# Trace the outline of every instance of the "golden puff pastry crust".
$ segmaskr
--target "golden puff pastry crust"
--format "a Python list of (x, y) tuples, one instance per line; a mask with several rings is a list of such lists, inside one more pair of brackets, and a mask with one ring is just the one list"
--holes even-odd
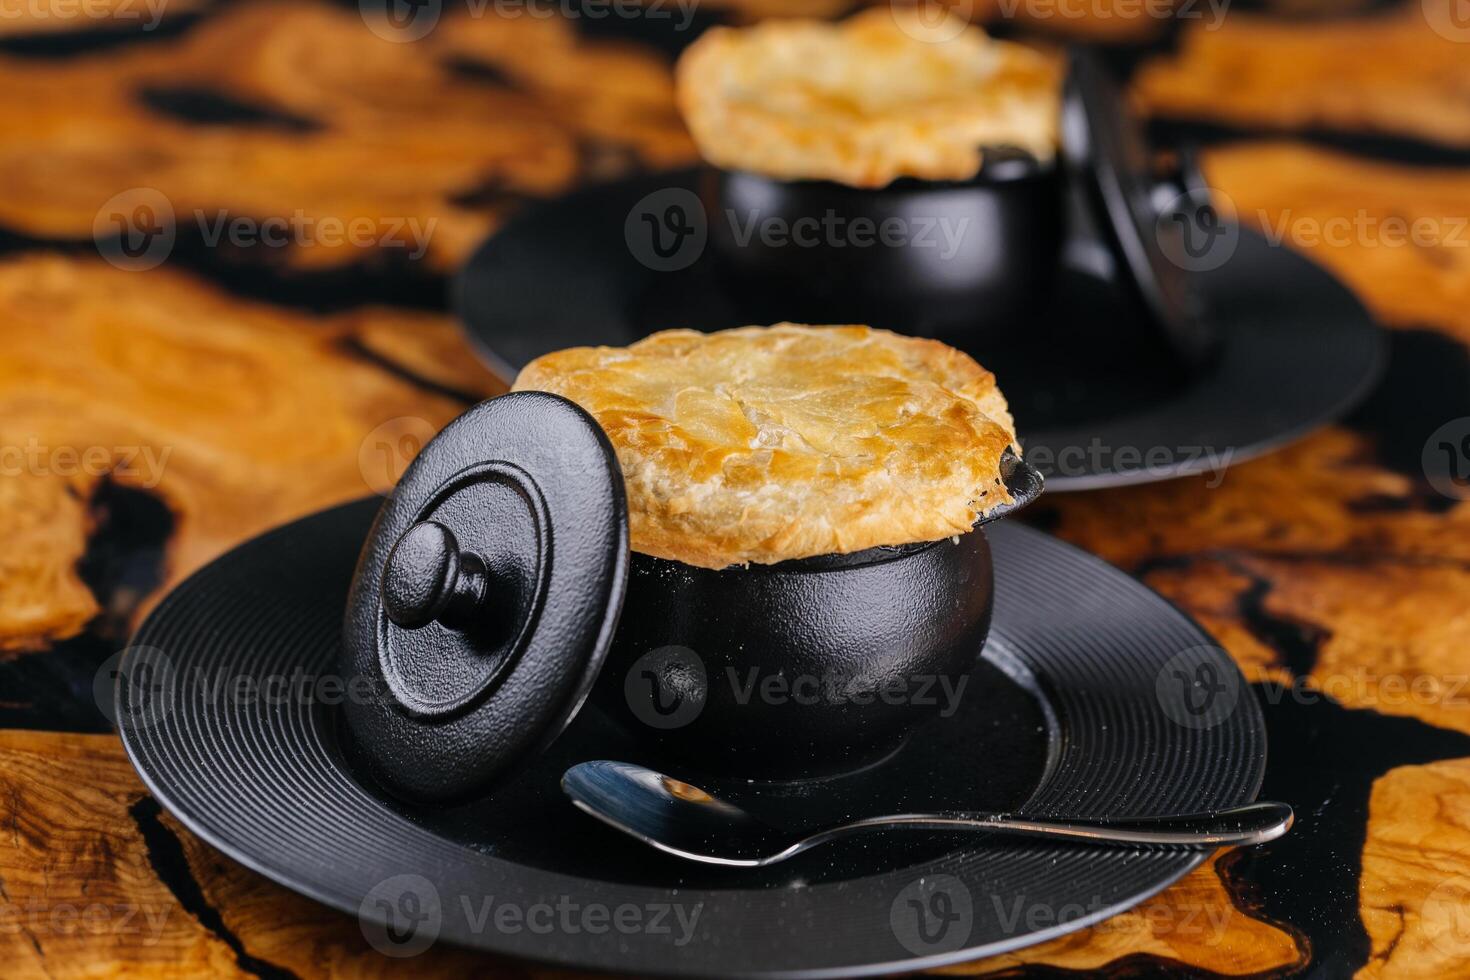
[(980, 515), (1011, 499), (1000, 479), (1000, 456), (1016, 441), (1012, 420), (993, 376), (968, 356), (937, 341), (911, 338), (863, 326), (808, 326), (785, 323), (708, 333), (680, 329), (657, 333), (627, 348), (581, 347), (540, 356), (521, 371), (512, 388), (555, 392), (588, 409), (611, 438), (626, 480), (633, 550), (710, 569), (939, 539), (968, 532)]
[(825, 179), (860, 187), (881, 187), (900, 177), (954, 181), (971, 180), (980, 170), (983, 146), (1018, 145), (1045, 162), (1054, 156), (1059, 122), (1060, 68), (1054, 60), (1021, 45), (995, 40), (947, 12), (883, 5), (836, 24), (807, 20), (776, 20), (748, 28), (717, 28), (709, 30), (682, 55), (677, 68), (677, 102), (705, 160), (724, 169), (751, 171), (784, 180)]

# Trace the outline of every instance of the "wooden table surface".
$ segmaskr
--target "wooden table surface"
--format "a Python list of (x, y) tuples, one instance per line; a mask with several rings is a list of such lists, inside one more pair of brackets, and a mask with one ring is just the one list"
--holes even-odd
[[(476, 16), (452, 1), (431, 34), (396, 44), (367, 31), (355, 3), (0, 2), (0, 550), (0, 973), (8, 977), (380, 975), (398, 966), (367, 945), (355, 921), (282, 889), (210, 850), (159, 807), (136, 778), (94, 696), (94, 680), (165, 591), (210, 558), (265, 528), (385, 485), (429, 432), (504, 384), (476, 363), (444, 308), (448, 277), (472, 247), (521, 205), (592, 180), (689, 163), (694, 153), (672, 104), (668, 53), (683, 35), (638, 20)], [(1244, 221), (1313, 256), (1352, 286), (1391, 332), (1392, 361), (1382, 386), (1353, 416), (1274, 455), (1208, 478), (1047, 499), (1032, 520), (1131, 571), (1199, 618), (1234, 655), (1266, 710), (1272, 747), (1265, 794), (1297, 805), (1299, 824), (1282, 842), (1221, 855), (1146, 904), (1086, 931), (954, 971), (1015, 976), (1098, 970), (1114, 975), (1470, 976), (1470, 506), (1425, 479), (1425, 444), (1470, 435), (1470, 23), (1462, 2), (1234, 4), (1113, 0), (969, 3), (974, 14), (1049, 45), (1080, 37), (1104, 43), (1160, 136), (1204, 139), (1206, 170)], [(160, 200), (182, 218), (165, 261), (129, 271), (98, 252), (93, 229)], [(438, 946), (410, 964), (426, 976), (546, 974), (545, 970)], [(292, 219), (307, 229), (283, 247), (219, 235), (217, 216)], [(846, 2), (709, 3), (697, 7), (694, 27), (763, 8), (838, 13)], [(356, 219), (373, 244), (334, 243), (329, 223)]]

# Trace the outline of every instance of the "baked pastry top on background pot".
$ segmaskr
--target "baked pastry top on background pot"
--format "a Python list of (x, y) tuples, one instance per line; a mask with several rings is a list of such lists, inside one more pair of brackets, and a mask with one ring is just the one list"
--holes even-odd
[(1057, 144), (1061, 70), (1053, 60), (1025, 46), (994, 39), (950, 13), (884, 5), (835, 24), (812, 20), (776, 20), (745, 29), (713, 28), (686, 50), (676, 70), (679, 106), (704, 159), (717, 167), (758, 173), (784, 180), (829, 180), (857, 187), (881, 187), (903, 176), (929, 181), (967, 181), (980, 173), (986, 146), (1023, 148), (1039, 161), (1051, 161)]
[(966, 533), (987, 512), (1012, 500), (1002, 480), (1002, 455), (1017, 445), (1013, 422), (994, 377), (968, 356), (941, 343), (859, 326), (814, 327), (785, 323), (769, 327), (747, 327), (705, 334), (690, 330), (666, 330), (625, 348), (579, 347), (542, 356), (521, 370), (513, 389), (553, 391), (581, 405), (598, 421), (614, 445), (627, 487), (632, 550), (709, 569), (748, 563), (771, 564), (797, 558), (936, 540)]

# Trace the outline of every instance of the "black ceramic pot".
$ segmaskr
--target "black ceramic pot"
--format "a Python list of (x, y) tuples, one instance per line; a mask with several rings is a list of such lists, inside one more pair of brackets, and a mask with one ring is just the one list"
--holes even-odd
[[(939, 541), (713, 571), (633, 552), (621, 619), (594, 695), (595, 701), (625, 727), (698, 770), (758, 779), (804, 778), (860, 769), (895, 751), (918, 724), (955, 713), (989, 630), (993, 597), (992, 556), (979, 524), (967, 534)], [(980, 523), (992, 521), (1031, 501), (1041, 490), (1035, 472), (1007, 455), (1008, 484), (1016, 501)]]
[(1014, 332), (1018, 319), (1037, 310), (1054, 278), (1063, 235), (1064, 207), (1058, 168), (1017, 149), (999, 148), (987, 151), (982, 171), (973, 180), (955, 184), (902, 179), (882, 188), (864, 189), (826, 181), (783, 181), (747, 172), (708, 171), (702, 187), (711, 245), (734, 288), (760, 294), (762, 307), (781, 310), (781, 318), (816, 323), (864, 323), (974, 346)]

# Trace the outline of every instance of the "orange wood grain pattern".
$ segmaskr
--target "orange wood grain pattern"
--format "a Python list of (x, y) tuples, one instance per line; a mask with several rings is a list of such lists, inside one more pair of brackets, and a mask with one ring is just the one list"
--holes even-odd
[[(0, 88), (7, 92), (7, 111), (0, 114), (0, 224), (36, 237), (90, 239), (99, 210), (115, 193), (135, 187), (153, 188), (169, 201), (182, 234), (210, 224), (222, 208), (236, 216), (370, 221), (376, 240), (405, 243), (398, 250), (411, 253), (424, 243), (432, 266), (448, 270), (503, 219), (505, 209), (455, 203), (478, 191), (543, 196), (567, 189), (576, 178), (617, 175), (631, 159), (666, 166), (688, 161), (693, 149), (673, 109), (671, 79), (661, 59), (627, 45), (581, 43), (568, 25), (555, 19), (452, 16), (419, 43), (394, 43), (370, 32), (355, 11), (314, 3), (264, 2), (238, 5), (183, 36), (53, 62), (0, 58)], [(263, 126), (197, 126), (153, 112), (136, 97), (139, 90), (192, 85), (223, 93), (295, 119), (307, 130)], [(281, 249), (281, 260), (309, 267), (336, 266), (359, 258), (365, 249), (320, 235), (311, 248)], [(467, 79), (452, 68), (456, 60), (494, 65), (505, 84)], [(583, 154), (589, 142), (601, 152)]]
[(0, 433), (15, 450), (16, 479), (3, 481), (12, 504), (0, 510), (0, 528), (30, 545), (0, 558), (0, 647), (30, 648), (74, 634), (97, 612), (73, 572), (89, 520), (82, 501), (102, 477), (153, 491), (169, 505), (179, 524), (169, 546), (167, 582), (172, 583), (237, 541), (294, 517), (378, 489), (386, 479), (371, 467), (397, 434), (424, 438), (464, 409), (464, 403), (397, 377), (345, 346), (353, 337), (388, 354), (410, 342), (423, 377), (451, 379), (487, 397), (502, 387), (481, 370), (466, 378), (467, 351), (443, 317), (412, 317), (371, 309), (320, 319), (240, 300), (165, 266), (145, 273), (121, 271), (96, 258), (79, 260), (36, 252), (0, 264), (6, 357), (0, 360)]
[(1241, 222), (1284, 244), (1304, 252), (1346, 281), (1381, 321), (1391, 326), (1433, 325), (1470, 342), (1470, 168), (1408, 167), (1368, 160), (1299, 143), (1275, 142), (1227, 146), (1206, 155), (1205, 166), (1210, 183), (1225, 192)]
[(1456, 978), (1470, 977), (1470, 759), (1395, 769), (1380, 779), (1373, 792), (1368, 837), (1363, 850), (1363, 872), (1360, 887), (1363, 919), (1373, 943), (1372, 959), (1358, 974), (1367, 979), (1425, 976)]
[[(115, 737), (0, 730), (0, 827), (6, 831), (0, 850), (0, 938), (5, 976), (11, 980), (134, 977), (209, 978), (253, 975), (255, 961), (304, 977), (387, 977), (403, 966), (366, 945), (354, 920), (280, 888), (209, 849), (151, 803)], [(451, 978), (469, 974), (545, 978), (555, 975), (440, 945), (413, 960), (414, 976)], [(175, 890), (154, 873), (149, 848), (179, 848), (201, 893), (186, 910)]]
[(1158, 115), (1205, 119), (1264, 129), (1319, 128), (1410, 136), (1457, 146), (1470, 146), (1470, 59), (1466, 55), (1470, 26), (1454, 0), (1428, 0), (1401, 4), (1388, 11), (1328, 22), (1310, 18), (1294, 21), (1276, 21), (1233, 12), (1214, 28), (1202, 23), (1187, 26), (1178, 54), (1145, 67), (1138, 79), (1139, 101)]
[(1037, 965), (1076, 971), (1095, 971), (1131, 957), (1153, 956), (1166, 962), (1206, 969), (1224, 976), (1260, 975), (1305, 965), (1309, 953), (1289, 933), (1236, 907), (1221, 882), (1216, 859), (1208, 862), (1159, 895), (1097, 925), (1020, 951), (938, 971), (950, 975), (990, 975)]

